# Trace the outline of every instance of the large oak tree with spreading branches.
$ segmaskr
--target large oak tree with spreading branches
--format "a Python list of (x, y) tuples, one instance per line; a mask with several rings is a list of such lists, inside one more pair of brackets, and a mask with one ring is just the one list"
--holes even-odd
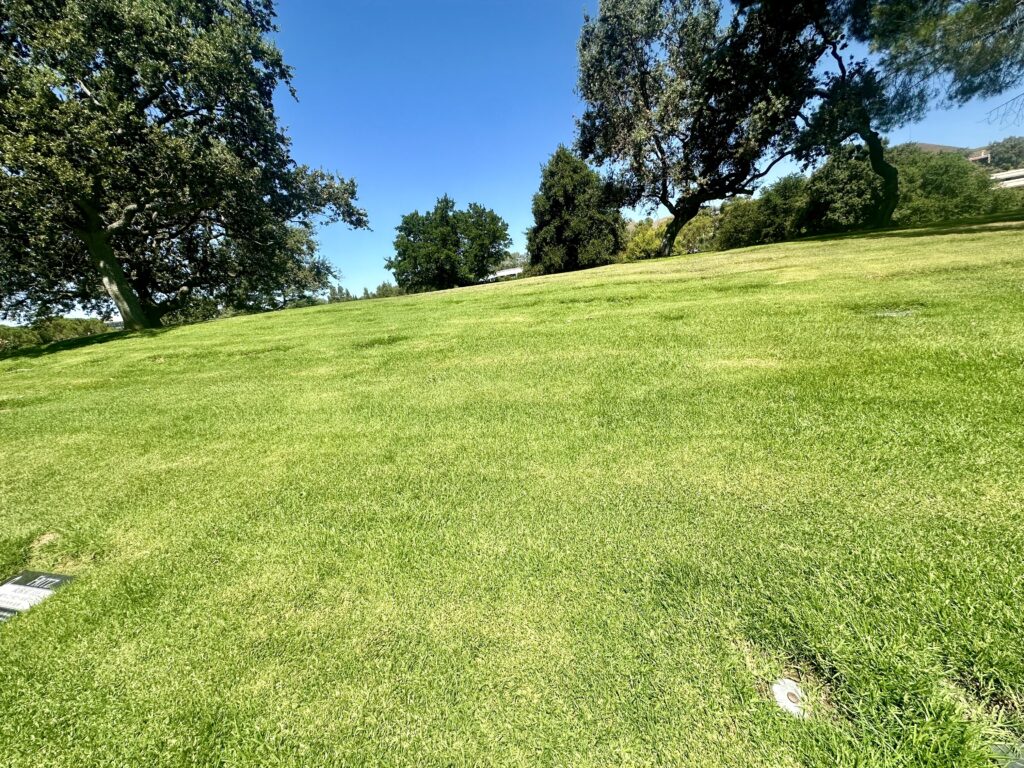
[(798, 128), (797, 116), (814, 84), (814, 67), (821, 54), (819, 41), (805, 34), (803, 22), (791, 22), (787, 14), (773, 15), (748, 7), (728, 8), (714, 0), (601, 0), (597, 16), (586, 18), (579, 44), (579, 92), (587, 107), (578, 122), (578, 148), (582, 156), (605, 166), (628, 195), (627, 204), (662, 205), (671, 215), (661, 252), (669, 255), (678, 232), (706, 203), (752, 193), (757, 182), (791, 151)]
[(366, 214), (357, 207), (355, 182), (296, 164), (274, 111), (273, 98), (278, 86), (291, 87), (291, 73), (269, 36), (274, 30), (273, 0), (6, 0), (0, 24), (0, 312), (23, 320), (80, 307), (107, 314), (115, 305), (128, 328), (148, 328), (197, 301), (261, 308), (285, 301), (290, 294), (325, 287), (331, 269), (317, 254), (312, 235), (315, 222), (343, 221), (354, 228), (367, 226)]

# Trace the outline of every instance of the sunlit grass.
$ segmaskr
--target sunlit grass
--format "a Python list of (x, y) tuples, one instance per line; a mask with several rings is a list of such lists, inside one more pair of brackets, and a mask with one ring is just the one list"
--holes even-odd
[[(0, 764), (13, 766), (156, 765), (388, 765), (987, 766), (992, 745), (1024, 737), (1024, 225), (1004, 223), (947, 233), (912, 232), (801, 243), (642, 263), (435, 294), (246, 317), (0, 361), (0, 576), (28, 567), (76, 574), (72, 587), (0, 628)], [(770, 701), (767, 685), (784, 673), (800, 677), (811, 698), (812, 718), (792, 719)]]

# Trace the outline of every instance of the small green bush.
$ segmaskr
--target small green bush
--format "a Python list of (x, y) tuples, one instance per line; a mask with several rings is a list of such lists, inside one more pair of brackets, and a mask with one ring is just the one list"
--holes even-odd
[(717, 227), (717, 216), (710, 210), (704, 209), (684, 225), (677, 237), (673, 250), (673, 255), (701, 253), (715, 249), (715, 239)]
[(42, 343), (39, 334), (33, 329), (26, 327), (16, 327), (0, 325), (0, 354), (24, 347), (37, 346)]
[[(655, 220), (648, 218), (631, 224), (627, 232), (627, 244), (620, 257), (621, 261), (631, 262), (659, 257), (669, 219)], [(705, 208), (684, 225), (677, 236), (673, 249), (673, 256), (697, 253), (714, 249), (714, 241), (716, 229), (716, 214)]]
[(764, 206), (757, 200), (746, 198), (738, 198), (722, 205), (715, 243), (719, 251), (745, 247), (762, 243), (765, 232), (769, 225)]
[(622, 261), (630, 262), (654, 258), (659, 255), (665, 227), (665, 221), (654, 221), (651, 217), (629, 225), (627, 236), (627, 243), (622, 256)]
[(891, 160), (900, 170), (900, 202), (894, 215), (894, 223), (906, 226), (919, 226), (973, 216), (995, 213), (998, 201), (988, 170), (955, 153), (927, 153), (909, 144), (892, 149)]
[(30, 326), (8, 326), (0, 325), (0, 354), (27, 347), (37, 346), (65, 340), (109, 332), (110, 330), (102, 321), (95, 319), (54, 317), (38, 320)]

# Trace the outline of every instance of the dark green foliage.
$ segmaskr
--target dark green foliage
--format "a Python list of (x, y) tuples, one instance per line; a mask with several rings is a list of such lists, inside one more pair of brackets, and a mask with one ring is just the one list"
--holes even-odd
[(673, 217), (665, 231), (661, 254), (668, 255), (682, 226), (710, 201), (751, 193), (754, 185), (790, 148), (798, 114), (815, 84), (813, 74), (822, 50), (818, 41), (804, 34), (806, 23), (774, 8), (751, 3), (732, 10), (730, 18), (723, 18), (722, 5), (712, 0), (601, 0), (597, 17), (587, 19), (579, 43), (579, 91), (587, 106), (578, 124), (580, 154), (610, 168), (628, 195), (629, 204), (663, 205)]
[[(1013, 206), (1013, 200), (994, 189), (987, 169), (972, 163), (958, 153), (928, 153), (912, 145), (904, 145), (890, 149), (889, 156), (900, 173), (900, 202), (894, 214), (894, 223), (903, 226), (917, 226), (960, 218), (995, 213)], [(808, 232), (821, 233), (856, 230), (872, 225), (872, 211), (881, 192), (878, 180), (871, 172), (864, 150), (858, 146), (848, 145), (834, 155), (812, 175), (808, 184), (809, 200), (805, 219)]]
[(272, 0), (49, 0), (7, 0), (0, 18), (0, 90), (0, 312), (23, 319), (81, 306), (106, 315), (116, 306), (128, 327), (155, 326), (171, 315), (188, 316), (190, 303), (261, 309), (279, 306), (326, 286), (330, 268), (310, 246), (314, 220), (366, 226), (366, 214), (355, 206), (355, 183), (293, 163), (288, 139), (278, 125), (272, 98), (279, 85), (290, 89), (291, 75), (271, 37), (275, 30)]
[(328, 295), (327, 299), (328, 303), (339, 303), (356, 300), (358, 297), (353, 294), (345, 287), (338, 285), (331, 285), (328, 290)]
[(401, 288), (391, 282), (385, 281), (380, 284), (372, 291), (365, 288), (360, 298), (364, 299), (387, 298), (403, 295), (406, 292)]
[(0, 325), (0, 354), (22, 348), (37, 346), (42, 343), (39, 334), (30, 327), (24, 326), (14, 326)]
[(1024, 82), (1024, 3), (1016, 0), (862, 0), (852, 5), (860, 10), (863, 26), (862, 38), (869, 40), (882, 55), (883, 66), (903, 82), (926, 82), (950, 104), (963, 104), (974, 98), (995, 96)]
[(110, 332), (110, 328), (99, 319), (91, 318), (75, 318), (54, 317), (37, 320), (31, 327), (39, 336), (41, 343), (48, 343)]
[(539, 192), (534, 195), (532, 207), (534, 224), (527, 234), (527, 248), (530, 264), (546, 273), (570, 271), (612, 262), (624, 243), (625, 225), (619, 209), (619, 198), (613, 187), (607, 183), (581, 159), (561, 145), (543, 167)]
[(814, 233), (844, 232), (869, 226), (880, 203), (882, 192), (880, 179), (872, 170), (864, 146), (845, 143), (833, 151), (826, 162), (811, 175), (807, 189), (808, 194), (807, 209), (804, 219), (808, 231)]
[(470, 203), (466, 210), (456, 212), (455, 219), (460, 242), (461, 257), (469, 274), (471, 283), (479, 282), (495, 271), (508, 256), (512, 241), (508, 233), (508, 225), (497, 213), (476, 203)]
[(758, 199), (766, 220), (762, 236), (764, 242), (777, 242), (791, 239), (803, 233), (805, 225), (805, 219), (809, 196), (807, 178), (799, 173), (785, 176), (763, 189)]
[(365, 299), (384, 298), (403, 295), (404, 291), (391, 282), (385, 281), (372, 290), (364, 288), (360, 296), (339, 285), (330, 286), (327, 298), (327, 303), (340, 303)]
[(445, 195), (438, 200), (433, 210), (423, 214), (416, 211), (404, 216), (400, 224), (396, 229), (398, 234), (394, 242), (395, 255), (385, 262), (385, 266), (394, 273), (397, 283), (410, 292), (421, 292), (470, 284), (472, 280), (466, 261), (462, 257), (455, 213), (455, 202)]
[(765, 242), (764, 235), (769, 223), (763, 207), (758, 200), (742, 198), (726, 202), (722, 207), (715, 240), (716, 246), (719, 250), (726, 250), (748, 246)]
[(865, 3), (840, 0), (802, 0), (792, 3), (775, 0), (766, 0), (752, 5), (791, 17), (788, 26), (813, 42), (819, 52), (819, 59), (808, 74), (814, 85), (806, 92), (806, 103), (801, 114), (803, 126), (793, 148), (795, 157), (808, 165), (832, 152), (853, 137), (858, 137), (864, 144), (872, 171), (879, 177), (881, 191), (871, 215), (871, 226), (889, 226), (899, 199), (898, 170), (886, 159), (884, 133), (922, 115), (927, 104), (926, 90), (917, 83), (907, 82), (894, 83), (874, 61), (850, 46), (851, 39), (864, 40)]
[(164, 326), (184, 325), (208, 321), (228, 316), (244, 313), (244, 310), (224, 306), (217, 300), (211, 297), (194, 297), (185, 306), (164, 316), (161, 321)]
[(0, 354), (25, 347), (29, 347), (86, 336), (110, 332), (110, 328), (99, 319), (50, 317), (37, 320), (30, 326), (14, 326), (0, 325)]
[(901, 225), (920, 225), (997, 212), (997, 202), (988, 170), (955, 153), (927, 153), (911, 145), (896, 147), (891, 153), (893, 161), (900, 169), (901, 195), (902, 201), (894, 220)]
[[(872, 169), (864, 147), (847, 144), (840, 147), (808, 179), (798, 176), (786, 177), (765, 189), (758, 199), (729, 202), (722, 207), (716, 242), (718, 248), (727, 249), (791, 239), (802, 234), (821, 234), (861, 230), (872, 227), (883, 185)], [(899, 171), (900, 199), (893, 221), (900, 226), (920, 226), (970, 217), (1018, 210), (1024, 206), (1024, 195), (1018, 190), (994, 189), (987, 167), (976, 165), (957, 153), (928, 153), (910, 144), (889, 149), (888, 155)]]
[(1024, 168), (1024, 136), (1012, 136), (989, 145), (988, 150), (991, 155), (991, 165), (994, 169), (1003, 170), (1013, 170)]
[(384, 264), (394, 273), (398, 287), (411, 293), (452, 288), (474, 284), (489, 276), (507, 255), (508, 247), (511, 243), (506, 222), (493, 211), (472, 202), (466, 210), (456, 210), (454, 201), (446, 195), (438, 200), (433, 210), (423, 214), (416, 211), (406, 215), (396, 229), (398, 234), (394, 242), (395, 255)]
[[(948, 104), (961, 104), (975, 97), (999, 94), (1024, 80), (1024, 4), (1018, 0), (869, 0), (810, 0), (788, 3), (777, 0), (763, 0), (754, 6), (775, 5), (777, 12), (807, 19), (807, 32), (822, 42), (826, 67), (816, 70), (820, 84), (814, 91), (805, 130), (797, 146), (798, 156), (808, 161), (857, 135), (865, 144), (870, 165), (881, 181), (870, 223), (874, 226), (886, 226), (894, 221), (902, 186), (895, 166), (886, 157), (881, 134), (899, 125), (922, 116), (930, 98), (940, 93)], [(870, 60), (850, 53), (849, 41), (858, 40), (877, 55)]]
[(793, 174), (784, 177), (764, 189), (758, 199), (744, 199), (728, 202), (722, 206), (715, 234), (715, 244), (717, 248), (723, 250), (765, 243), (779, 242), (797, 237), (805, 232), (810, 197), (809, 182), (803, 175)]

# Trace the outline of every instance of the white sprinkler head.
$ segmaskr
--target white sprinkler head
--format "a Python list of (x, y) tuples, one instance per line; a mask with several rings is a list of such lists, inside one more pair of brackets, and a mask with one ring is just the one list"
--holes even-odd
[(778, 706), (797, 718), (806, 718), (809, 714), (807, 707), (805, 694), (797, 682), (789, 678), (781, 678), (771, 685), (771, 691)]

